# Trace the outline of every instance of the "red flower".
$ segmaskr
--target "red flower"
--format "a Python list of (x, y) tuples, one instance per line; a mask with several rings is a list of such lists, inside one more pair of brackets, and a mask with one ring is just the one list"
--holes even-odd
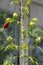
[(4, 29), (8, 28), (9, 24), (8, 22), (5, 22), (3, 28), (4, 26)]

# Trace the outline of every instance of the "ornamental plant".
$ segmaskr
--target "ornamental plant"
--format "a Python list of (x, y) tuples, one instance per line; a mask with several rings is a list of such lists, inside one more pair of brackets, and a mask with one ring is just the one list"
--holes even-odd
[[(33, 49), (37, 48), (40, 49), (42, 53), (43, 53), (42, 49), (37, 45), (41, 43), (41, 40), (43, 40), (43, 31), (37, 24), (38, 19), (36, 18), (31, 18), (33, 19), (29, 20), (28, 25), (28, 34), (25, 32), (27, 32), (25, 28), (23, 26), (23, 19), (26, 15), (27, 18), (30, 18), (30, 13), (31, 15), (30, 9), (30, 5), (32, 1), (30, 0), (16, 0), (15, 2), (11, 2), (10, 5), (15, 5), (20, 4), (20, 8), (21, 14), (20, 15), (17, 13), (13, 13), (12, 18), (8, 18), (10, 17), (6, 18), (5, 22), (3, 26), (4, 30), (6, 29), (6, 31), (10, 24), (12, 24), (14, 22), (16, 22), (18, 26), (22, 27), (21, 28), (20, 32), (21, 34), (21, 38), (22, 40), (21, 45), (18, 45), (13, 43), (13, 39), (11, 35), (9, 35), (6, 39), (6, 40), (9, 44), (5, 47), (4, 51), (5, 53), (8, 49), (8, 52), (10, 50), (14, 51), (16, 48), (17, 52), (20, 48), (22, 51), (22, 52), (18, 57), (22, 59), (23, 63), (23, 65), (24, 65), (28, 62), (33, 64), (34, 65), (40, 65), (39, 62), (39, 60), (33, 56), (31, 55), (26, 55), (26, 50), (27, 52), (30, 47), (32, 51)], [(8, 60), (7, 60), (3, 62), (3, 65), (14, 65), (14, 64), (9, 62)], [(27, 44), (23, 42), (25, 41), (27, 37), (30, 39), (30, 43), (29, 41), (30, 46), (27, 46)], [(17, 19), (20, 18), (20, 21)], [(27, 58), (27, 60), (24, 59)], [(22, 5), (25, 4), (24, 6)], [(28, 21), (28, 20), (27, 19), (27, 21)], [(41, 33), (42, 33), (42, 34), (41, 35)]]

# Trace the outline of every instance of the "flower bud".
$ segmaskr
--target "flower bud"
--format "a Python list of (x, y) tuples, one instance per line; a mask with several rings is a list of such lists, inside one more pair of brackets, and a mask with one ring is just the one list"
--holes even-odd
[(36, 43), (40, 43), (41, 42), (41, 38), (39, 37), (36, 38)]
[(25, 29), (22, 29), (21, 33), (22, 32), (24, 35), (25, 33)]
[(35, 25), (35, 23), (31, 21), (29, 24), (29, 25), (32, 29)]
[(13, 39), (10, 35), (8, 38), (7, 36), (7, 41), (10, 42), (12, 42)]
[(9, 22), (10, 24), (11, 18), (6, 18), (5, 22)]
[(13, 18), (16, 19), (18, 18), (18, 14), (17, 13), (13, 13)]
[(24, 42), (21, 47), (22, 47), (23, 50), (27, 50), (28, 47), (27, 46)]
[(37, 18), (33, 18), (32, 21), (33, 22), (37, 22)]
[(2, 64), (5, 65), (9, 65), (11, 64), (7, 61), (6, 61)]

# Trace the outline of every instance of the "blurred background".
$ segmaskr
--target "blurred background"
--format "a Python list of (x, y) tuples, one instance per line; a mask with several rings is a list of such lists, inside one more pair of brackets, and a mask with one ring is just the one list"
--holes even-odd
[[(20, 38), (19, 40), (18, 38), (20, 34), (20, 30), (18, 26), (17, 27), (16, 23), (12, 23), (7, 30), (5, 30), (3, 29), (3, 25), (5, 21), (6, 18), (8, 17), (12, 17), (12, 13), (15, 12), (20, 13), (20, 11), (18, 7), (20, 6), (18, 5), (14, 7), (14, 5), (10, 5), (8, 4), (12, 1), (16, 1), (14, 0), (0, 0), (0, 65), (2, 65), (4, 61), (5, 59), (6, 61), (6, 59), (10, 61), (10, 59), (12, 64), (12, 61), (13, 61), (14, 64), (18, 64), (18, 62), (19, 58), (16, 58), (16, 60), (15, 59), (14, 55), (20, 54), (15, 51), (12, 53), (12, 51), (8, 51), (4, 53), (4, 50), (5, 46), (9, 43), (6, 41), (6, 37), (10, 35), (14, 38), (14, 41), (12, 42), (17, 42), (17, 44), (21, 44), (19, 42)], [(38, 23), (37, 23), (43, 30), (43, 0), (32, 0), (31, 7), (30, 5), (31, 12), (30, 19), (34, 17), (37, 17), (38, 19)], [(33, 55), (40, 60), (40, 65), (43, 65), (43, 54), (40, 50), (36, 48), (37, 49), (33, 50), (32, 56)], [(39, 43), (39, 45), (43, 50), (43, 39), (40, 45)], [(11, 53), (10, 55), (8, 54)], [(15, 60), (14, 62), (13, 60)], [(26, 22), (25, 21), (25, 23), (26, 23)]]

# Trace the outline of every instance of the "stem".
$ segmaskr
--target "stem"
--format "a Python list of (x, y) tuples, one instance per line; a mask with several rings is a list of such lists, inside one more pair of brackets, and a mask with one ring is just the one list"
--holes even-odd
[[(23, 13), (22, 8), (22, 0), (21, 1), (21, 30), (22, 32), (23, 26), (23, 22), (22, 11)], [(21, 38), (23, 44), (23, 34), (21, 33)]]
[[(23, 60), (23, 65), (25, 65), (25, 58), (23, 56), (22, 62)], [(25, 51), (21, 51), (23, 52), (24, 55), (25, 53)]]
[[(23, 5), (22, 0), (18, 1), (20, 2), (20, 12), (21, 20), (20, 18), (21, 24), (20, 33), (21, 31), (20, 36), (20, 47), (22, 45), (24, 41), (23, 38), (22, 30), (23, 28), (23, 18), (22, 14), (23, 10), (22, 9)], [(26, 65), (24, 63), (24, 58), (21, 58), (20, 61), (20, 65), (21, 65), (22, 62), (22, 65)], [(24, 50), (23, 52), (20, 48), (20, 54), (23, 53), (24, 55)]]
[[(23, 23), (22, 12), (23, 12), (22, 9), (22, 0), (21, 1), (21, 24), (22, 22), (21, 27), (21, 32), (23, 28)], [(24, 41), (23, 40), (23, 34), (21, 33), (22, 38), (21, 36), (22, 45)], [(22, 60), (23, 64), (24, 65), (25, 65), (24, 61), (25, 63), (24, 58), (24, 56)], [(22, 51), (23, 53), (24, 55), (24, 51)]]

